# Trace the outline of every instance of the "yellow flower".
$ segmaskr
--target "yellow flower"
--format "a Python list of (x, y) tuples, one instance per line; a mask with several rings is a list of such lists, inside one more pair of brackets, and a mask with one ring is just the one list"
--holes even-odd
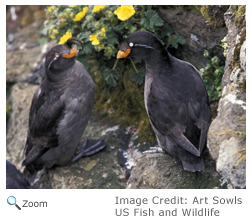
[(53, 5), (47, 8), (48, 13), (49, 12), (52, 12), (54, 10), (54, 6)]
[(67, 5), (70, 7), (75, 7), (79, 5), (77, 5)]
[(97, 36), (97, 34), (93, 34), (95, 35), (91, 35), (90, 34), (89, 39), (92, 43), (92, 45), (99, 45), (100, 43), (98, 39), (96, 38)]
[(52, 34), (54, 35), (58, 34), (58, 30), (57, 29), (53, 29)]
[(54, 36), (58, 34), (58, 30), (57, 29), (53, 29), (52, 34), (51, 33), (50, 38), (55, 39), (56, 37)]
[(114, 11), (114, 14), (117, 15), (118, 19), (122, 21), (124, 21), (128, 19), (135, 14), (135, 11), (133, 5), (122, 5), (118, 8), (116, 8), (118, 9)]
[(106, 29), (104, 28), (102, 28), (100, 33), (95, 33), (97, 34), (91, 35), (90, 34), (89, 39), (92, 43), (92, 45), (99, 45), (100, 43), (100, 41), (96, 38), (101, 35), (104, 37), (106, 36)]
[(65, 35), (64, 35), (60, 38), (60, 42), (57, 44), (62, 44), (66, 43), (66, 41), (70, 38), (72, 38), (72, 33), (70, 32), (66, 32)]
[(102, 28), (101, 31), (103, 34), (103, 36), (106, 36), (106, 29), (104, 28)]
[(106, 7), (105, 6), (105, 5), (95, 5), (93, 9), (92, 13), (98, 12)]
[(74, 18), (74, 14), (72, 13), (71, 12), (69, 16), (71, 16), (69, 17), (73, 19)]
[(74, 17), (73, 21), (80, 21), (85, 15), (88, 9), (88, 7), (84, 7), (83, 9), (84, 10), (75, 15), (75, 19)]

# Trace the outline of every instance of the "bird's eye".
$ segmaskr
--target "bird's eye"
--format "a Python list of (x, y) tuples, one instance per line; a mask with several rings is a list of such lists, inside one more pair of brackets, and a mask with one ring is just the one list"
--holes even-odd
[(55, 58), (58, 58), (59, 56), (59, 54), (57, 52), (55, 55)]
[(130, 47), (133, 47), (134, 45), (131, 41), (129, 44)]

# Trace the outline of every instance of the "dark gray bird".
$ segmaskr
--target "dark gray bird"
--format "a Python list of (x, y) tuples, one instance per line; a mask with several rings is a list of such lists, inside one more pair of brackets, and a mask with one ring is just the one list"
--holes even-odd
[[(201, 171), (204, 167), (204, 163), (201, 154), (206, 144), (207, 134), (211, 119), (211, 114), (207, 92), (201, 76), (195, 67), (191, 64), (180, 60), (170, 55), (161, 42), (155, 35), (147, 31), (138, 31), (131, 34), (123, 41), (121, 36), (118, 37), (120, 44), (120, 49), (116, 58), (124, 58), (129, 56), (133, 57), (142, 58), (146, 64), (146, 71), (144, 95), (145, 105), (152, 127), (156, 135), (159, 146), (165, 151), (177, 157), (181, 160), (184, 169), (190, 171)], [(115, 35), (121, 35), (117, 31)]]
[(75, 153), (82, 135), (90, 117), (93, 105), (95, 92), (94, 89), (94, 83), (84, 65), (80, 62), (75, 60), (78, 50), (72, 48), (73, 43), (83, 48), (81, 41), (76, 38), (70, 38), (65, 44), (57, 45), (50, 50), (47, 55), (45, 64), (46, 72), (46, 77), (39, 87), (34, 95), (30, 109), (29, 120), (29, 126), (27, 138), (24, 151), (26, 157), (22, 164), (28, 170), (32, 173), (45, 167), (50, 168), (55, 165), (62, 166), (74, 162), (82, 156), (88, 156), (97, 152), (106, 147), (104, 141), (87, 140), (83, 146), (80, 155), (73, 159)]
[(26, 179), (23, 178), (22, 174), (16, 167), (16, 166), (12, 164), (12, 163), (7, 160), (6, 161), (6, 189), (27, 189), (31, 188), (30, 184), (29, 183)]

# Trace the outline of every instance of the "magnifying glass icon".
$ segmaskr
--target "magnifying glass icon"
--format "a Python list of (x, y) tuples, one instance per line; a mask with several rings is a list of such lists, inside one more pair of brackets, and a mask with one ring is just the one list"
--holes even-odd
[(10, 205), (15, 205), (20, 211), (21, 209), (16, 203), (16, 198), (13, 196), (9, 196), (7, 200), (7, 203)]

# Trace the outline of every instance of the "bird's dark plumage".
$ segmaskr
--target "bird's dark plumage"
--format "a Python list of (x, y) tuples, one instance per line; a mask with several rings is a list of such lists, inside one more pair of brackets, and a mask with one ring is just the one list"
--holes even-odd
[[(70, 38), (65, 44), (57, 45), (50, 50), (47, 55), (45, 64), (46, 72), (46, 77), (39, 87), (34, 95), (30, 109), (29, 120), (29, 126), (27, 138), (24, 151), (26, 157), (22, 164), (31, 172), (42, 169), (43, 167), (50, 168), (55, 165), (66, 165), (70, 163), (76, 151), (78, 144), (90, 117), (94, 100), (94, 83), (84, 65), (74, 59), (78, 51), (72, 48), (73, 43), (83, 47), (81, 41), (76, 38)], [(104, 143), (101, 144), (95, 150), (104, 148)]]
[(29, 183), (26, 179), (24, 179), (21, 172), (17, 169), (15, 165), (6, 160), (6, 189), (30, 189), (31, 187)]
[(73, 37), (71, 38), (69, 38), (65, 44), (68, 45), (69, 48), (73, 47), (71, 46), (75, 44), (76, 45), (80, 46), (83, 51), (84, 48), (83, 43), (77, 38)]
[(122, 34), (117, 30), (112, 28), (112, 33), (118, 40), (119, 44), (121, 44), (124, 40), (124, 38)]
[(200, 74), (194, 66), (189, 63), (180, 60), (170, 55), (161, 42), (155, 35), (147, 31), (140, 31), (130, 34), (126, 40), (120, 44), (120, 50), (117, 57), (122, 58), (129, 56), (141, 58), (145, 60), (146, 66), (145, 91), (145, 104), (148, 115), (159, 144), (163, 150), (176, 156), (180, 159), (185, 170), (193, 171), (201, 171), (204, 167), (204, 163), (201, 155), (206, 143), (207, 134), (211, 119), (211, 114), (207, 92)]

